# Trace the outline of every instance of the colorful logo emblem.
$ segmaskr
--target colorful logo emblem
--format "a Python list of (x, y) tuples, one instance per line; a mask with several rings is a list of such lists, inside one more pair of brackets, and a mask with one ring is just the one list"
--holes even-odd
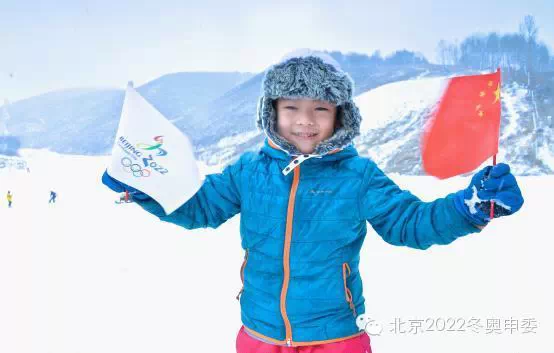
[(163, 136), (156, 136), (155, 135), (154, 140), (156, 144), (151, 145), (143, 143), (138, 143), (137, 146), (138, 148), (149, 151), (153, 151), (157, 150), (157, 156), (164, 156), (168, 154), (166, 150), (161, 148), (163, 144)]

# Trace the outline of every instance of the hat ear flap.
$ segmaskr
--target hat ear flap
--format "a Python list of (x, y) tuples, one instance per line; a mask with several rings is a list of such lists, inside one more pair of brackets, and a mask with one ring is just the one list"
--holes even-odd
[(264, 96), (261, 96), (258, 101), (257, 106), (256, 117), (256, 125), (258, 129), (259, 130), (263, 132), (264, 131), (263, 124), (263, 112)]

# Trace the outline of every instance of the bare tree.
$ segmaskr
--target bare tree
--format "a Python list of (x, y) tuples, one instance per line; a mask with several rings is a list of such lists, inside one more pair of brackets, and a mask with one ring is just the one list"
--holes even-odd
[(460, 51), (458, 41), (457, 39), (455, 42), (450, 45), (449, 49), (452, 65), (458, 65), (460, 60)]
[(532, 15), (526, 15), (520, 25), (520, 33), (524, 38), (526, 42), (526, 63), (525, 67), (527, 75), (528, 81), (528, 86), (531, 87), (531, 74), (534, 69), (533, 65), (534, 59), (534, 53), (536, 45), (536, 41), (538, 34), (538, 28), (535, 20)]
[(534, 16), (530, 15), (526, 15), (523, 20), (520, 24), (519, 28), (521, 33), (528, 42), (536, 42), (536, 41), (538, 34), (538, 28), (535, 21)]
[(447, 62), (447, 48), (448, 44), (445, 40), (441, 39), (438, 43), (436, 50), (437, 59), (438, 63), (444, 66), (446, 66)]
[(549, 63), (550, 59), (550, 53), (548, 48), (544, 43), (540, 43), (537, 47), (536, 54), (536, 61), (534, 65), (537, 69), (538, 72), (542, 72), (548, 70)]
[(493, 69), (499, 66), (501, 53), (500, 44), (500, 38), (498, 34), (493, 32), (488, 35), (486, 42), (487, 55), (488, 67)]
[(473, 34), (465, 39), (460, 45), (460, 63), (466, 66), (472, 67), (480, 69), (484, 69), (487, 65), (486, 60), (487, 62), (486, 37), (481, 34)]

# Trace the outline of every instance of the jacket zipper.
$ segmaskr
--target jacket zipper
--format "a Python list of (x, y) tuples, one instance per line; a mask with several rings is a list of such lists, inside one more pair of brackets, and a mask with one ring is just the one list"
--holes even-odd
[(349, 277), (351, 273), (351, 270), (348, 264), (349, 263), (344, 262), (342, 266), (343, 281), (344, 285), (345, 298), (349, 306), (352, 311), (354, 317), (356, 317), (357, 316), (355, 306), (353, 303), (353, 297), (351, 292), (347, 284), (347, 277)]
[(247, 263), (248, 257), (248, 249), (246, 249), (244, 259), (242, 265), (241, 264), (240, 274), (242, 285), (241, 289), (236, 297), (237, 300), (240, 300), (240, 297), (243, 292), (244, 288), (244, 273), (245, 267)]
[(300, 172), (300, 166), (297, 166), (293, 171), (293, 181), (291, 187), (287, 211), (286, 228), (283, 258), (284, 276), (281, 294), (281, 303), (280, 307), (286, 331), (286, 343), (289, 347), (293, 345), (292, 336), (292, 328), (286, 312), (286, 297), (288, 289), (288, 285), (290, 280), (290, 252), (292, 233), (292, 227), (295, 204), (295, 199), (299, 182)]

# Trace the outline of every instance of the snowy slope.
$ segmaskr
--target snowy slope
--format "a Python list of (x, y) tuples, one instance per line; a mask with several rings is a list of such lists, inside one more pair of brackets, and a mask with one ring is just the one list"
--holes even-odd
[[(138, 88), (139, 92), (166, 116), (191, 137), (193, 143), (202, 151), (201, 159), (215, 161), (220, 156), (229, 156), (230, 151), (215, 150), (220, 139), (245, 133), (255, 130), (254, 119), (263, 73), (252, 74), (231, 72), (225, 73), (188, 72), (165, 75)], [(23, 146), (29, 148), (48, 148), (55, 152), (95, 155), (110, 152), (122, 104), (123, 90), (72, 89), (60, 92), (53, 92), (16, 102), (9, 107), (13, 118), (9, 125), (13, 135), (22, 138)], [(441, 67), (425, 63), (415, 64), (390, 63), (382, 59), (361, 54), (333, 52), (329, 53), (355, 80), (355, 94), (361, 93), (387, 83), (427, 75), (437, 75), (445, 70)], [(258, 143), (261, 139), (255, 139), (238, 148), (233, 156)]]
[[(210, 164), (224, 164), (235, 160), (242, 152), (257, 148), (263, 141), (263, 136), (253, 134), (256, 130), (255, 121), (256, 109), (264, 73), (260, 73), (205, 106), (195, 110), (191, 124), (195, 128), (187, 128), (179, 122), (178, 126), (191, 136), (198, 150), (198, 158)], [(424, 76), (435, 76), (441, 74), (443, 68), (431, 65), (392, 65), (381, 63), (377, 63), (371, 58), (365, 55), (355, 54), (343, 54), (339, 52), (331, 52), (330, 54), (355, 81), (355, 94), (361, 94), (371, 89), (385, 85), (391, 82), (403, 81)], [(220, 147), (217, 141), (230, 136), (242, 142), (238, 145), (231, 147)]]
[[(378, 162), (386, 171), (412, 175), (422, 175), (420, 143), (424, 124), (445, 86), (447, 77), (411, 80), (392, 83), (367, 92), (356, 98), (363, 116), (362, 135), (357, 140), (357, 147), (361, 154), (369, 156)], [(517, 175), (531, 175), (554, 174), (553, 161), (554, 151), (546, 139), (548, 137), (552, 138), (552, 129), (545, 129), (545, 141), (540, 139), (535, 125), (546, 124), (546, 120), (539, 117), (533, 119), (533, 108), (528, 89), (515, 83), (502, 86), (502, 114), (498, 160), (510, 164)]]
[(445, 77), (425, 78), (391, 83), (369, 91), (357, 97), (356, 100), (363, 118), (361, 129), (361, 136), (355, 141), (360, 155), (369, 156), (383, 166), (385, 170), (409, 174), (418, 174), (413, 171), (420, 168), (419, 151), (419, 143), (420, 135), (424, 125), (424, 119), (430, 108), (438, 101), (447, 81)]
[[(354, 98), (362, 115), (361, 135), (355, 142), (360, 155), (368, 156), (377, 161), (385, 171), (409, 175), (422, 175), (420, 144), (423, 128), (431, 110), (439, 99), (450, 76), (427, 77), (424, 73), (416, 78), (388, 83), (360, 94)], [(502, 114), (500, 144), (498, 161), (509, 163), (517, 175), (531, 175), (554, 174), (554, 144), (549, 141), (554, 140), (553, 128), (549, 127), (547, 117), (542, 118), (536, 113), (528, 89), (515, 83), (503, 85), (502, 92)], [(224, 136), (222, 142), (231, 139), (236, 143), (215, 143), (197, 148), (199, 158), (209, 164), (225, 164), (231, 162), (246, 150), (256, 149), (263, 142), (263, 136), (255, 131), (253, 115), (247, 118), (252, 126), (242, 125), (235, 125), (233, 120), (222, 126), (216, 123), (212, 131), (213, 136)], [(535, 127), (535, 119), (537, 126), (544, 126), (542, 140)], [(237, 96), (228, 99), (242, 107), (247, 103), (239, 102)], [(241, 111), (239, 115), (244, 116), (247, 112)], [(539, 116), (533, 120), (533, 115)]]
[[(235, 352), (234, 342), (240, 325), (240, 309), (235, 297), (241, 286), (239, 273), (243, 252), (240, 246), (239, 215), (215, 230), (187, 230), (162, 222), (131, 204), (119, 206), (114, 204), (115, 195), (99, 182), (107, 161), (105, 157), (64, 156), (42, 151), (23, 151), (33, 173), (0, 172), (0, 223), (0, 352), (35, 353), (65, 352), (112, 353)], [(425, 252), (388, 245), (373, 232), (369, 232), (362, 251), (360, 269), (364, 282), (367, 313), (385, 327), (381, 335), (371, 337), (374, 352), (387, 353), (409, 352), (494, 353), (516, 352), (543, 353), (552, 351), (551, 334), (554, 330), (554, 287), (542, 269), (554, 268), (554, 260), (551, 254), (554, 238), (549, 235), (550, 200), (554, 198), (553, 176), (518, 178), (527, 203), (517, 215), (497, 220), (481, 233), (468, 236), (444, 247), (433, 247)], [(393, 333), (395, 317), (404, 320), (480, 318), (483, 328), (480, 333), (457, 332)], [(398, 183), (426, 201), (466, 186), (469, 180), (463, 177), (441, 182), (432, 178), (390, 175)], [(538, 326), (536, 333), (506, 332), (502, 320), (500, 333), (485, 333), (486, 319), (511, 319), (536, 319)], [(4, 195), (8, 188), (14, 193), (14, 207), (7, 210)], [(59, 196), (57, 205), (47, 205), (50, 188), (56, 190)]]
[[(119, 89), (74, 89), (52, 92), (13, 103), (9, 106), (10, 119), (8, 126), (11, 134), (22, 139), (24, 146), (28, 148), (48, 148), (57, 152), (81, 154), (105, 154), (111, 150), (120, 115), (124, 97), (124, 91)], [(186, 72), (165, 75), (137, 88), (140, 93), (169, 119), (177, 121), (185, 118), (184, 127), (191, 127), (186, 122), (195, 108), (218, 97), (251, 76), (247, 73), (205, 72)], [(123, 88), (127, 82), (122, 82)]]
[[(362, 134), (356, 141), (359, 152), (378, 161), (385, 171), (411, 175), (422, 175), (420, 145), (422, 128), (448, 77), (469, 73), (464, 71), (448, 72), (443, 68), (431, 65), (385, 65), (363, 55), (345, 55), (333, 51), (333, 56), (355, 80), (356, 101), (363, 115)], [(164, 76), (138, 88), (140, 93), (190, 137), (196, 149), (198, 159), (210, 165), (226, 164), (235, 160), (245, 151), (255, 149), (263, 142), (263, 136), (255, 129), (255, 115), (263, 74), (217, 73), (178, 73)], [(58, 152), (82, 154), (109, 154), (117, 126), (123, 97), (121, 90), (72, 90), (63, 92), (54, 92), (10, 105), (9, 129), (25, 147), (46, 147)], [(535, 175), (554, 174), (554, 106), (548, 86), (537, 96), (526, 87), (507, 80), (502, 88), (502, 117), (499, 161), (510, 163), (517, 175)]]
[(361, 126), (361, 133), (365, 134), (372, 130), (383, 126), (402, 117), (409, 115), (413, 112), (420, 112), (437, 102), (446, 83), (445, 77), (437, 77), (435, 78), (426, 78), (403, 81), (387, 84), (361, 94), (356, 97), (355, 101), (359, 108), (363, 119)]

